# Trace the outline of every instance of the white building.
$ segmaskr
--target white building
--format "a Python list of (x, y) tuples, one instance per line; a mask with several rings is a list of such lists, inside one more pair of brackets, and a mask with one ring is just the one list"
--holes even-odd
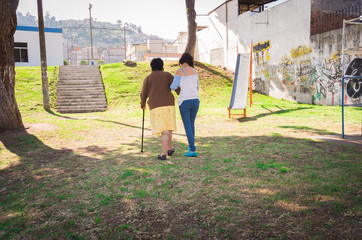
[[(38, 27), (18, 26), (14, 35), (14, 40), (15, 66), (40, 66), (41, 64), (40, 54), (39, 31)], [(47, 66), (56, 66), (63, 65), (63, 50), (62, 29), (56, 28), (45, 28), (45, 39), (47, 62)]]
[[(360, 16), (362, 5), (361, 0), (345, 0), (341, 1), (325, 0), (227, 0), (207, 15), (208, 27), (201, 31), (197, 32), (198, 46), (196, 60), (222, 66), (231, 70), (235, 69), (238, 53), (250, 56), (251, 48), (253, 52), (253, 79), (254, 89), (271, 96), (299, 102), (329, 105), (341, 105), (341, 99), (342, 51), (341, 47), (342, 35), (342, 19), (351, 19)], [(346, 42), (347, 48), (362, 49), (362, 25), (347, 27)], [(362, 51), (350, 51), (347, 55), (345, 62), (345, 70), (353, 62), (362, 62)], [(358, 94), (345, 93), (347, 104), (362, 104), (362, 97), (356, 97), (362, 94), (362, 84), (360, 80)]]

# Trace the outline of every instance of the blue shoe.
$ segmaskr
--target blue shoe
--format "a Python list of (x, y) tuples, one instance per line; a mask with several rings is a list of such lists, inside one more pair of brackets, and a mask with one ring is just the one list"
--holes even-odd
[(197, 157), (197, 152), (191, 152), (189, 151), (188, 153), (184, 154), (184, 156), (189, 157)]

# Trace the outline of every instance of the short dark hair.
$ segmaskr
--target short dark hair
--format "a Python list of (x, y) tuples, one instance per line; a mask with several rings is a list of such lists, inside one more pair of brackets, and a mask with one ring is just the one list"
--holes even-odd
[(182, 65), (183, 63), (187, 63), (189, 66), (194, 67), (194, 61), (193, 56), (189, 53), (184, 53), (179, 60), (179, 64)]
[(152, 69), (152, 71), (158, 70), (162, 70), (160, 71), (164, 70), (163, 66), (164, 64), (162, 59), (160, 58), (153, 58), (150, 64), (150, 65)]

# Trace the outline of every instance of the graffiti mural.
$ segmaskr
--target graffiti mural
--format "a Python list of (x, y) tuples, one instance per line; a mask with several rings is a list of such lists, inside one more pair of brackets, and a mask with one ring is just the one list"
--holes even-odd
[(311, 46), (301, 45), (296, 48), (291, 50), (291, 56), (295, 65), (296, 75), (295, 74), (294, 84), (298, 86), (302, 86), (304, 87), (308, 86), (313, 83), (314, 78), (313, 74), (315, 70), (312, 66), (311, 61), (310, 55), (312, 52)]
[(347, 68), (345, 72), (345, 76), (361, 76), (361, 78), (351, 79), (346, 79), (347, 84), (346, 85), (346, 92), (349, 97), (353, 99), (357, 99), (361, 97), (362, 93), (362, 58), (354, 58), (350, 63)]
[(253, 45), (253, 51), (255, 55), (255, 58), (257, 62), (257, 66), (258, 64), (259, 66), (264, 64), (270, 60), (270, 56), (268, 50), (270, 47), (270, 41), (266, 41), (264, 42), (260, 42), (256, 44)]
[(283, 82), (288, 84), (291, 85), (293, 84), (294, 78), (295, 73), (294, 64), (293, 60), (285, 54), (284, 54), (281, 60), (281, 71)]
[(351, 79), (346, 79), (345, 103), (352, 104), (362, 104), (362, 57), (352, 59), (351, 55), (344, 55), (344, 64), (342, 64), (342, 56), (338, 51), (332, 52), (330, 56), (325, 58), (319, 58), (317, 54), (313, 54), (312, 47), (305, 45), (300, 45), (295, 48), (291, 49), (289, 53), (284, 54), (278, 64), (271, 64), (270, 61), (269, 51), (271, 47), (270, 40), (253, 45), (254, 54), (256, 63), (255, 72), (255, 90), (265, 93), (272, 91), (283, 92), (287, 91), (296, 93), (309, 94), (313, 96), (313, 103), (327, 105), (341, 105), (342, 87), (341, 83), (342, 71), (342, 65), (346, 66), (345, 76), (361, 76), (361, 78)]

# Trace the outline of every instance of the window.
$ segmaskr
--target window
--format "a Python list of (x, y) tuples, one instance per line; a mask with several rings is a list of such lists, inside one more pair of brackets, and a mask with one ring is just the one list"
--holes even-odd
[(264, 11), (265, 9), (264, 5), (277, 0), (238, 0), (238, 13), (239, 15), (249, 11), (258, 13)]
[(14, 42), (14, 50), (15, 62), (28, 62), (28, 50), (27, 43)]

